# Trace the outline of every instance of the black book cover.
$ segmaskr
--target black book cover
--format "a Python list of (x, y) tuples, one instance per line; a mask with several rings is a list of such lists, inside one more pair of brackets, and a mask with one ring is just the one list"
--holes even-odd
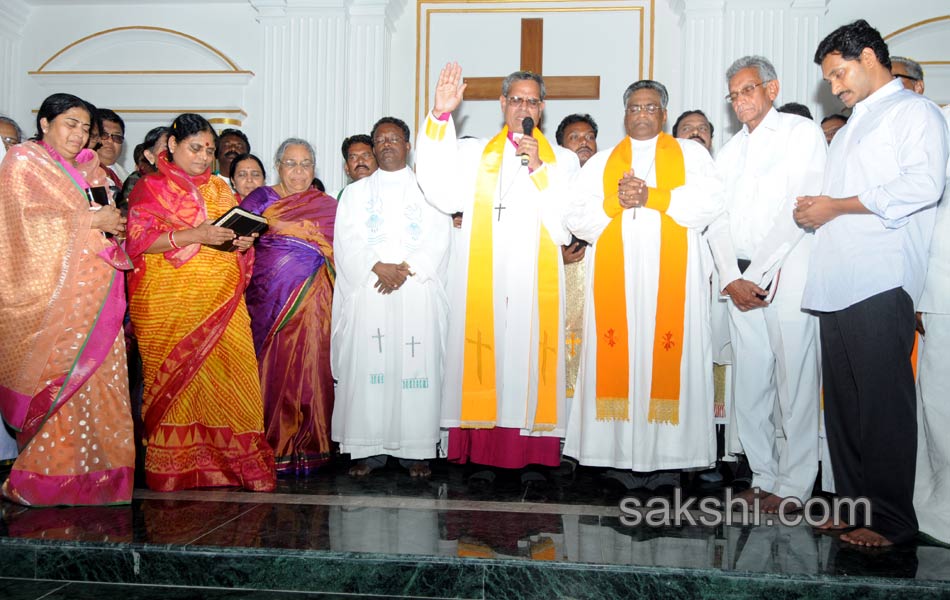
[[(261, 216), (237, 207), (233, 207), (224, 215), (213, 222), (215, 226), (231, 229), (238, 236), (249, 236), (254, 233), (260, 233), (267, 230), (268, 226), (265, 218)], [(236, 247), (232, 240), (218, 245), (208, 246), (221, 251), (233, 251)]]

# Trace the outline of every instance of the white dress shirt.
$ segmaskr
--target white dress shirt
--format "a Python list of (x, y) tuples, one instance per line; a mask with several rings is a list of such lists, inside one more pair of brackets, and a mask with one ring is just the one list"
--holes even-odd
[[(950, 161), (948, 161), (947, 169), (948, 183), (945, 188), (943, 197), (938, 206), (936, 213), (936, 223), (930, 251), (930, 256), (923, 294), (918, 305), (918, 310), (931, 313), (950, 314)], [(950, 127), (950, 106), (944, 106), (943, 112), (949, 129)]]
[(835, 311), (844, 309), (870, 297), (901, 286), (916, 304), (922, 291), (935, 219), (935, 207), (945, 187), (948, 152), (947, 130), (940, 110), (933, 102), (902, 87), (899, 79), (894, 79), (854, 106), (851, 118), (835, 137), (830, 146), (822, 193), (836, 199), (854, 196), (873, 214), (850, 214), (839, 216), (817, 229), (802, 306), (816, 311)]

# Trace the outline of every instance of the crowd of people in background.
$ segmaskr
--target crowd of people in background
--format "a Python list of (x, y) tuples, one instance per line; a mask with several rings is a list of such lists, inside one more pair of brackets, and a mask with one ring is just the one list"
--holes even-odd
[[(348, 185), (330, 196), (317, 176), (317, 159), (309, 141), (290, 136), (264, 161), (237, 128), (217, 132), (203, 116), (188, 113), (148, 132), (132, 153), (136, 170), (126, 175), (118, 162), (127, 140), (121, 116), (65, 92), (44, 99), (30, 139), (12, 119), (0, 117), (5, 156), (0, 166), (0, 280), (0, 398), (2, 458), (16, 458), (2, 491), (7, 499), (29, 506), (129, 503), (136, 480), (158, 491), (230, 485), (252, 491), (274, 491), (278, 475), (310, 476), (337, 453), (350, 455), (352, 477), (366, 477), (395, 457), (412, 478), (430, 478), (433, 458), (466, 465), (469, 484), (484, 486), (512, 471), (526, 482), (594, 468), (627, 491), (663, 492), (695, 477), (711, 483), (747, 478), (738, 500), (767, 513), (801, 509), (817, 490), (871, 501), (871, 509), (820, 525), (852, 544), (878, 547), (909, 542), (921, 531), (950, 543), (950, 450), (946, 437), (948, 376), (940, 361), (950, 349), (950, 227), (946, 189), (949, 115), (924, 96), (924, 72), (914, 60), (891, 56), (879, 32), (860, 20), (827, 35), (813, 59), (846, 110), (815, 122), (807, 106), (793, 101), (776, 108), (781, 77), (765, 56), (741, 56), (727, 68), (725, 98), (743, 127), (713, 155), (714, 127), (702, 109), (686, 110), (665, 134), (669, 93), (658, 80), (635, 81), (622, 94), (624, 139), (598, 148), (598, 124), (586, 113), (567, 116), (550, 141), (539, 128), (545, 105), (544, 79), (522, 70), (505, 77), (499, 99), (504, 127), (487, 139), (460, 137), (453, 116), (467, 89), (459, 64), (445, 65), (415, 144), (405, 121), (387, 116), (340, 146)], [(236, 212), (266, 219), (266, 230), (246, 235), (216, 223)]]

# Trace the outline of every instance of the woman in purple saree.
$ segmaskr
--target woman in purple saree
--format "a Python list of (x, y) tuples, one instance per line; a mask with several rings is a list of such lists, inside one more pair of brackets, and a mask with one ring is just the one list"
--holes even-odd
[(303, 140), (292, 138), (281, 143), (276, 155), (279, 184), (255, 189), (240, 203), (242, 208), (267, 217), (269, 228), (257, 241), (254, 271), (246, 296), (260, 372), (265, 408), (265, 430), (267, 442), (274, 450), (278, 473), (304, 475), (329, 460), (331, 451), (330, 427), (333, 405), (333, 383), (329, 362), (330, 326), (333, 280), (333, 234), (337, 200), (311, 187), (314, 171), (314, 154), (311, 146)]

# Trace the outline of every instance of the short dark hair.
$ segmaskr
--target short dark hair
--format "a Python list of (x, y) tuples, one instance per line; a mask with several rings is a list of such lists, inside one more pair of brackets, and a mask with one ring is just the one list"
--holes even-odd
[(37, 127), (36, 139), (42, 139), (43, 135), (42, 128), (40, 123), (43, 118), (49, 122), (53, 121), (59, 115), (73, 108), (80, 108), (85, 110), (89, 115), (93, 127), (97, 122), (96, 116), (97, 112), (96, 107), (90, 103), (74, 95), (66, 93), (56, 93), (47, 97), (41, 105), (37, 113), (36, 120), (36, 129)]
[[(193, 113), (183, 113), (176, 118), (171, 125), (168, 138), (174, 138), (178, 144), (189, 137), (205, 131), (210, 132), (213, 138), (215, 145), (217, 146), (218, 137), (214, 130), (208, 121), (200, 115)], [(169, 161), (173, 160), (173, 155), (170, 147), (167, 154)]]
[(879, 32), (868, 24), (865, 20), (860, 19), (849, 24), (844, 25), (833, 31), (820, 42), (814, 57), (814, 62), (820, 66), (827, 55), (838, 52), (845, 60), (857, 60), (864, 48), (871, 48), (879, 63), (889, 71), (891, 67), (888, 46)]
[(134, 147), (133, 152), (133, 163), (137, 166), (141, 162), (144, 157), (144, 153), (145, 147), (144, 143), (139, 143)]
[(387, 124), (391, 124), (399, 127), (402, 131), (406, 141), (410, 141), (411, 132), (407, 124), (403, 121), (394, 117), (383, 117), (376, 122), (373, 126), (370, 135), (371, 139), (375, 139), (377, 129), (382, 125)]
[(159, 126), (148, 131), (144, 138), (143, 145), (144, 149), (152, 151), (155, 146), (163, 135), (167, 135), (170, 131), (170, 128), (165, 126)]
[(262, 174), (266, 182), (266, 170), (263, 163), (260, 158), (253, 154), (249, 153), (243, 153), (234, 158), (230, 165), (229, 176), (229, 180), (233, 181), (237, 165), (244, 160), (252, 159), (259, 165)]
[(348, 155), (350, 147), (355, 144), (364, 144), (368, 146), (372, 149), (373, 147), (373, 142), (371, 137), (366, 134), (357, 134), (348, 137), (344, 140), (341, 149), (344, 161), (348, 160)]
[(596, 138), (598, 131), (598, 127), (593, 117), (589, 114), (574, 113), (565, 117), (560, 123), (556, 131), (556, 141), (558, 145), (563, 145), (564, 130), (568, 127), (576, 123), (587, 123), (592, 129)]
[(125, 132), (125, 124), (123, 119), (113, 110), (106, 108), (99, 108), (97, 111), (97, 117), (100, 124), (104, 121), (114, 122), (119, 125), (123, 135)]
[(672, 128), (672, 133), (673, 137), (677, 136), (679, 126), (684, 118), (693, 115), (699, 115), (706, 119), (709, 124), (710, 134), (710, 138), (712, 138), (714, 134), (714, 126), (702, 110), (697, 109), (686, 111), (679, 115)]
[(810, 120), (814, 120), (811, 112), (808, 107), (800, 103), (794, 102), (790, 102), (783, 105), (776, 110), (779, 112), (797, 115), (806, 118)]
[(321, 192), (326, 192), (325, 186), (321, 179), (314, 177), (312, 181), (311, 186), (315, 188)]
[(249, 154), (251, 151), (251, 146), (249, 140), (244, 132), (240, 130), (232, 128), (227, 128), (222, 131), (217, 137), (218, 141), (222, 139), (226, 136), (232, 136), (240, 138), (244, 143), (248, 150), (247, 151)]
[(827, 122), (833, 120), (837, 119), (847, 123), (848, 117), (841, 114), (836, 113), (827, 116), (823, 118), (820, 122), (822, 125)]

